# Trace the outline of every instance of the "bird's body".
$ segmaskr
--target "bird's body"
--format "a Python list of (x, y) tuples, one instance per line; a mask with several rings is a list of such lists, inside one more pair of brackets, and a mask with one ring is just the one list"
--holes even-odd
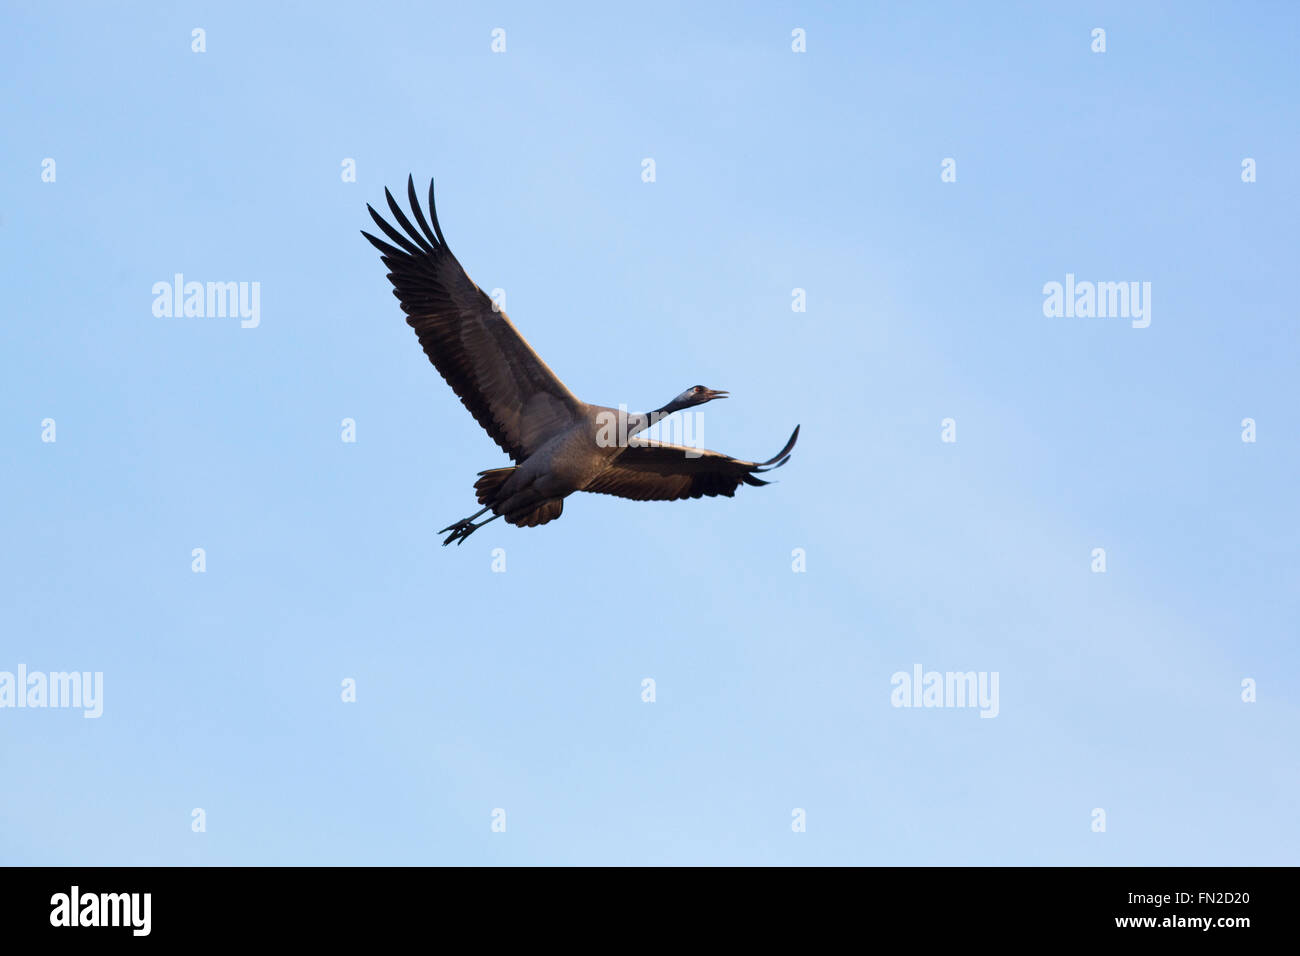
[[(576, 491), (584, 490), (590, 482), (606, 470), (622, 450), (616, 446), (603, 447), (596, 441), (598, 408), (584, 405), (576, 419), (552, 436), (535, 452), (513, 469), (491, 499), (499, 504), (507, 518), (544, 502), (557, 502)], [(544, 520), (559, 516), (558, 505), (554, 514)], [(481, 499), (480, 504), (488, 504), (487, 500)]]
[(380, 251), (401, 306), (429, 358), (484, 429), (517, 464), (481, 472), (474, 488), (483, 510), (442, 530), (451, 532), (444, 544), (462, 540), (487, 521), (473, 521), (488, 510), (512, 524), (531, 528), (561, 516), (564, 498), (579, 490), (641, 500), (671, 500), (717, 495), (732, 496), (739, 484), (767, 485), (753, 475), (784, 464), (798, 435), (797, 427), (783, 451), (766, 462), (741, 461), (719, 453), (639, 439), (638, 435), (658, 419), (683, 408), (726, 397), (726, 393), (695, 385), (661, 408), (645, 414), (585, 403), (572, 394), (529, 346), (507, 317), (469, 278), (449, 250), (437, 221), (431, 182), (429, 194), (430, 229), (416, 198), (413, 181), (408, 179), (408, 196), (418, 231), (386, 190), (390, 210), (405, 233), (398, 231), (370, 208), (372, 217), (392, 243), (364, 234)]

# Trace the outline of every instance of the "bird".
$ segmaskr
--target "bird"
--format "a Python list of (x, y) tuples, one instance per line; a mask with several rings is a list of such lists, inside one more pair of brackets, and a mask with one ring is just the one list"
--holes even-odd
[(429, 360), (478, 423), (515, 464), (479, 472), (474, 488), (481, 510), (438, 531), (449, 534), (442, 545), (461, 544), (480, 527), (499, 518), (524, 529), (547, 524), (561, 516), (565, 498), (578, 491), (611, 495), (638, 501), (733, 497), (739, 485), (762, 486), (771, 483), (755, 476), (786, 464), (800, 432), (797, 425), (783, 449), (767, 461), (752, 462), (717, 452), (639, 438), (640, 433), (672, 413), (730, 396), (728, 392), (695, 384), (648, 414), (581, 402), (536, 353), (497, 304), (474, 283), (451, 252), (438, 221), (432, 179), (428, 191), (428, 220), (420, 207), (412, 175), (408, 176), (407, 196), (418, 230), (386, 187), (385, 196), (398, 230), (367, 203), (370, 215), (388, 241), (362, 230), (362, 235), (378, 250), (401, 308)]

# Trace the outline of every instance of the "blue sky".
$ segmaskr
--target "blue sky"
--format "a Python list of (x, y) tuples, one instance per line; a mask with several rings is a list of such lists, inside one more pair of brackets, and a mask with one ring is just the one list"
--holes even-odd
[[(651, 8), (213, 3), (6, 5), (0, 20), (4, 299), (0, 354), (0, 670), (103, 672), (104, 712), (0, 708), (0, 863), (27, 864), (1295, 864), (1300, 799), (1295, 270), (1298, 9), (1291, 5), (656, 4)], [(743, 458), (766, 458), (802, 423), (800, 442), (776, 484), (720, 500), (646, 504), (580, 494), (544, 529), (492, 526), (445, 551), (436, 530), (472, 511), (475, 472), (508, 463), (425, 360), (360, 229), (406, 175), (437, 180), (441, 226), (476, 283), (506, 290), (511, 318), (574, 392), (592, 402), (652, 409), (697, 382), (733, 393), (703, 410), (704, 444)], [(261, 284), (260, 320), (155, 317), (151, 287), (173, 277)], [(1044, 284), (1081, 280), (1151, 282), (1151, 322), (1043, 316)], [(999, 712), (891, 706), (892, 674), (924, 670), (999, 674)]]

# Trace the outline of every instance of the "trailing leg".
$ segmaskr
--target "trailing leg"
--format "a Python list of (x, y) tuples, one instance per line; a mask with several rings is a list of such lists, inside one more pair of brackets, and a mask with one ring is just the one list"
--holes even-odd
[(485, 508), (469, 518), (465, 519), (443, 530), (452, 532), (443, 542), (444, 547), (455, 541), (458, 545), (477, 529), (502, 516), (496, 515), (474, 524), (472, 518), (476, 517), (489, 509)]

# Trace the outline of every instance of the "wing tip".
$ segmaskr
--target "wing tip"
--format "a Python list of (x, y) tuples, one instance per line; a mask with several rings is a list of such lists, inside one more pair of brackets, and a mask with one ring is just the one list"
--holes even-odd
[(770, 459), (759, 464), (753, 471), (760, 472), (769, 471), (782, 466), (788, 462), (790, 458), (800, 432), (801, 425), (796, 425), (791, 435), (783, 449)]
[(434, 218), (434, 225), (436, 230), (431, 229), (420, 204), (414, 184), (413, 174), (408, 174), (407, 198), (413, 214), (424, 237), (434, 249), (447, 247), (441, 236), (441, 231), (437, 227), (436, 213), (432, 211), (432, 182), (431, 180), (430, 195), (431, 213)]

